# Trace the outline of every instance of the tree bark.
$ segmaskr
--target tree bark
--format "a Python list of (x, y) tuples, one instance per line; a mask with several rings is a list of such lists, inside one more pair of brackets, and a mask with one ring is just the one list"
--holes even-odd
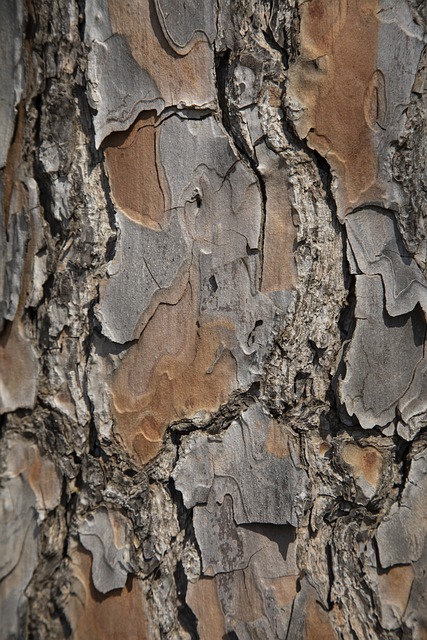
[(0, 453), (0, 638), (151, 639), (421, 639), (427, 637), (427, 506), (426, 222), (427, 218), (426, 7), (420, 0), (43, 0), (1, 0), (0, 11), (1, 48), (0, 155), (1, 216)]

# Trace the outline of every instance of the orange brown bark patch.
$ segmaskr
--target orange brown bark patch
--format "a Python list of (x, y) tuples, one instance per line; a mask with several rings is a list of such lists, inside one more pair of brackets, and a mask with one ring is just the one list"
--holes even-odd
[(56, 471), (55, 465), (52, 461), (41, 455), (39, 448), (35, 445), (27, 441), (18, 439), (14, 443), (11, 448), (10, 462), (8, 466), (8, 471), (10, 477), (25, 476), (28, 483), (35, 495), (40, 508), (45, 509), (52, 509), (59, 503), (61, 498), (59, 477)]
[(276, 291), (287, 291), (292, 289), (296, 282), (296, 272), (292, 249), (295, 241), (295, 231), (292, 225), (290, 213), (285, 211), (280, 212), (276, 210), (267, 216), (265, 230), (264, 251), (262, 285), (262, 292), (265, 293)]
[(105, 595), (98, 593), (91, 582), (91, 559), (90, 554), (79, 549), (72, 552), (71, 562), (74, 572), (74, 579), (70, 599), (67, 605), (67, 615), (72, 622), (73, 636), (76, 640), (104, 640), (108, 639), (121, 640), (147, 640), (151, 637), (147, 621), (146, 612), (145, 597), (140, 581), (130, 576), (125, 587), (121, 589), (116, 589)]
[(31, 450), (33, 460), (28, 475), (28, 480), (31, 487), (38, 499), (44, 509), (53, 509), (60, 501), (60, 484), (58, 475), (54, 463), (46, 458), (42, 458), (38, 449), (34, 445)]
[(198, 621), (197, 628), (200, 640), (222, 640), (226, 632), (223, 615), (219, 600), (216, 582), (215, 578), (202, 578), (195, 583), (189, 583), (187, 591), (186, 601), (194, 613)]
[(180, 56), (172, 50), (165, 37), (159, 23), (153, 0), (139, 0), (132, 2), (122, 2), (118, 0), (109, 0), (109, 10), (113, 31), (127, 38), (133, 56), (139, 65), (144, 69), (154, 78), (163, 98), (168, 105), (176, 104), (185, 99), (187, 95), (191, 95), (197, 103), (209, 103), (215, 99), (212, 75), (213, 62), (211, 49), (206, 39), (196, 42), (193, 48), (184, 56)]
[(326, 612), (316, 600), (316, 591), (311, 587), (309, 587), (310, 594), (307, 600), (306, 607), (305, 630), (303, 637), (307, 640), (337, 640), (337, 635)]
[(372, 131), (385, 108), (383, 86), (376, 66), (379, 23), (377, 16), (377, 1), (349, 2), (345, 0), (311, 0), (301, 5), (301, 54), (289, 72), (289, 104), (294, 113), (295, 126), (300, 138), (307, 138), (309, 146), (325, 156), (340, 182), (338, 193), (342, 214), (364, 201), (377, 199), (382, 195), (377, 184), (378, 160), (374, 148)]
[(272, 588), (274, 592), (277, 603), (282, 609), (290, 605), (291, 605), (297, 594), (297, 584), (298, 576), (294, 575), (287, 576), (283, 576), (269, 580), (268, 583)]
[(352, 444), (347, 444), (343, 450), (343, 460), (352, 467), (355, 477), (359, 477), (363, 474), (365, 478), (373, 487), (377, 487), (380, 477), (382, 465), (382, 457), (379, 451), (372, 446), (362, 447)]
[(171, 422), (191, 417), (199, 411), (215, 411), (225, 402), (235, 383), (235, 362), (229, 351), (234, 327), (228, 322), (204, 322), (197, 314), (198, 300), (194, 293), (197, 289), (197, 278), (187, 288), (181, 300), (175, 305), (160, 304), (144, 330), (137, 344), (130, 349), (113, 378), (111, 390), (116, 421), (116, 430), (128, 450), (135, 453), (141, 463), (147, 462), (159, 451), (164, 432)]
[(386, 613), (386, 609), (390, 609), (397, 618), (403, 617), (408, 602), (412, 584), (415, 575), (413, 567), (408, 565), (393, 567), (378, 576), (378, 585), (383, 615)]
[(292, 215), (289, 197), (289, 186), (284, 178), (285, 170), (285, 164), (282, 158), (262, 144), (257, 147), (258, 166), (264, 180), (266, 195), (266, 206), (263, 245), (263, 255), (261, 292), (266, 293), (277, 291), (288, 291), (296, 285), (297, 277), (294, 256), (294, 244), (296, 240), (296, 230), (292, 220)]
[(250, 565), (247, 569), (241, 570), (235, 570), (233, 578), (233, 603), (232, 607), (233, 615), (237, 620), (248, 623), (258, 621), (264, 614), (264, 607), (262, 590), (261, 586), (257, 583), (257, 577), (252, 567)]
[(147, 227), (157, 230), (163, 226), (166, 221), (164, 189), (166, 185), (161, 183), (156, 155), (156, 118), (149, 113), (140, 116), (132, 127), (126, 132), (117, 132), (110, 135), (104, 143), (107, 169), (109, 177), (113, 200), (125, 215), (131, 219)]
[(267, 208), (264, 236), (263, 265), (262, 278), (262, 292), (266, 293), (274, 291), (286, 291), (292, 289), (297, 281), (296, 270), (293, 252), (296, 235), (295, 228), (292, 222), (291, 210), (287, 186), (283, 179), (283, 172), (277, 171), (266, 180)]
[(279, 458), (284, 458), (289, 456), (290, 454), (288, 443), (288, 436), (284, 427), (274, 420), (270, 420), (265, 446), (267, 451), (272, 455)]

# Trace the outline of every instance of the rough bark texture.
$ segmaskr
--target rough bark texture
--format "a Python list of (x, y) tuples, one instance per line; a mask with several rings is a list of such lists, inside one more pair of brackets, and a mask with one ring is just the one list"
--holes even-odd
[(39, 0), (0, 1), (1, 50), (0, 151), (1, 336), (0, 638), (151, 639), (427, 639), (427, 486), (426, 225), (427, 221), (426, 8), (421, 0)]

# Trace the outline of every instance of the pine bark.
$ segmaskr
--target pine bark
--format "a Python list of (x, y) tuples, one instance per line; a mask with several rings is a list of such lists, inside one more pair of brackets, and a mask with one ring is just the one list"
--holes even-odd
[(421, 639), (427, 637), (427, 512), (426, 199), (427, 11), (420, 0), (27, 0), (4, 0), (0, 4), (1, 59), (0, 143), (0, 415), (0, 640), (28, 638), (215, 640), (328, 640)]

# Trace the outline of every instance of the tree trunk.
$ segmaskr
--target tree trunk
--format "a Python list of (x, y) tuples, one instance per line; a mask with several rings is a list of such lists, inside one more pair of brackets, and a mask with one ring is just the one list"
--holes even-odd
[(1, 59), (0, 276), (2, 331), (0, 337), (1, 473), (0, 638), (151, 639), (427, 639), (427, 506), (427, 357), (424, 352), (427, 304), (426, 225), (427, 218), (426, 5), (420, 0), (75, 0), (4, 0), (0, 1)]

